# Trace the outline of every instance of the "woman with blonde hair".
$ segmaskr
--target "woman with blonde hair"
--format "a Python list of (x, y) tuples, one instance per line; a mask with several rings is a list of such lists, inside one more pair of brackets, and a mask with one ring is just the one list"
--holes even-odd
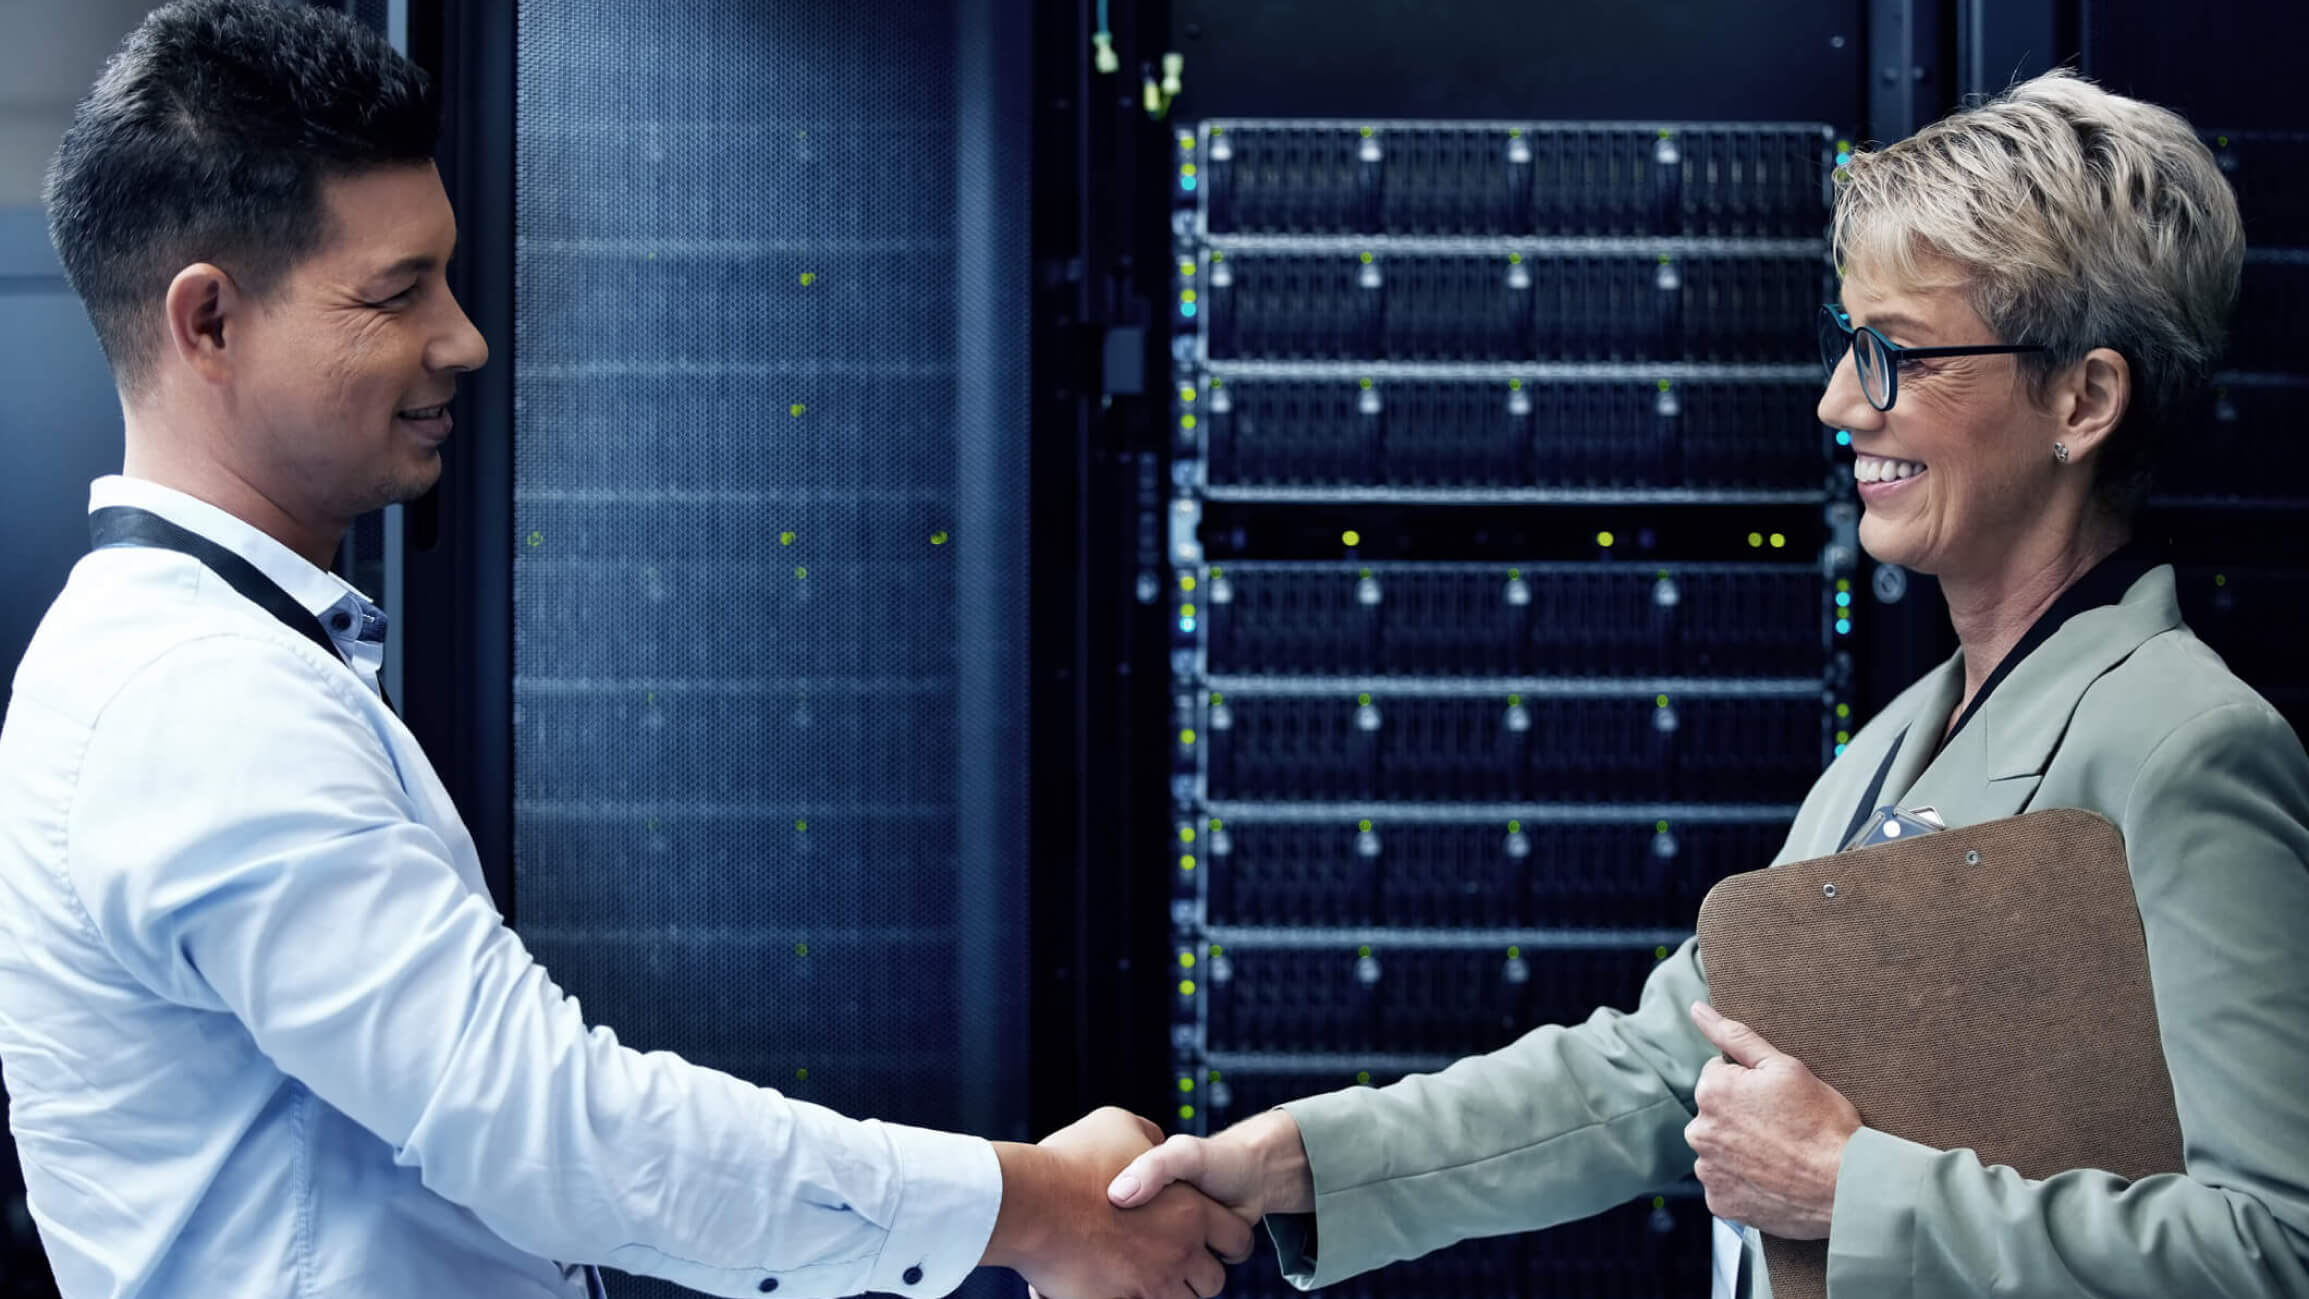
[(1606, 1009), (1433, 1074), (1297, 1100), (1207, 1139), (1176, 1136), (1126, 1169), (1111, 1191), (1125, 1205), (1183, 1179), (1271, 1227), (1290, 1280), (1309, 1289), (1469, 1237), (1533, 1230), (1595, 1213), (1697, 1175), (1719, 1228), (1718, 1293), (1769, 1294), (1756, 1233), (1827, 1241), (1831, 1296), (2309, 1296), (2309, 969), (2297, 941), (2309, 911), (2309, 758), (2288, 725), (2183, 625), (2172, 570), (2128, 543), (2152, 455), (2218, 357), (2244, 254), (2235, 200), (2205, 146), (2180, 116), (2054, 71), (1850, 162), (1839, 175), (1833, 230), (1842, 294), (1818, 318), (1827, 379), (1818, 416), (1851, 434), (1868, 553), (1939, 578), (1961, 649), (1868, 724), (1811, 790), (1774, 865), (1836, 853), (1876, 804), (1933, 805), (1952, 828), (2059, 806), (2094, 810), (2122, 829), (2147, 948), (2157, 1018), (2183, 1134), (2185, 1172), (2131, 1180), (2085, 1168), (2038, 1180), (1868, 1128), (1844, 1097), (1748, 1028), (1714, 1015), (1696, 939), (1655, 969), (1633, 1014)]

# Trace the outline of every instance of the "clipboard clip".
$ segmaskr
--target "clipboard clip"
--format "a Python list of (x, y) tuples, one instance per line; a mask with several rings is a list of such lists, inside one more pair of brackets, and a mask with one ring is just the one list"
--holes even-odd
[(1863, 824), (1843, 850), (1850, 850), (1946, 830), (1947, 826), (1934, 807), (1928, 805), (1906, 810), (1889, 804), (1877, 809)]

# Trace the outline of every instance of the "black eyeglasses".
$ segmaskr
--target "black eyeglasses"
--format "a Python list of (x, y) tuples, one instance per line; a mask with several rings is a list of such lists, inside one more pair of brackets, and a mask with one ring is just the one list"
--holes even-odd
[(1853, 327), (1848, 314), (1835, 304), (1824, 304), (1819, 313), (1818, 338), (1824, 375), (1831, 378), (1847, 351), (1852, 351), (1857, 375), (1869, 403), (1879, 411), (1891, 410), (1897, 395), (1897, 373), (1899, 365), (1908, 358), (2027, 353), (2048, 350), (2042, 345), (1987, 345), (1940, 347), (1905, 347), (1894, 344), (1871, 326)]

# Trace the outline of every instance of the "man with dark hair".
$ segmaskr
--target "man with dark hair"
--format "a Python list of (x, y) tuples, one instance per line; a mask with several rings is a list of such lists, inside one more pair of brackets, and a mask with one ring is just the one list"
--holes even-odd
[(1048, 1293), (1077, 1296), (1214, 1294), (1250, 1230), (1188, 1187), (1147, 1210), (1113, 1210), (1101, 1190), (1156, 1130), (1122, 1111), (1102, 1110), (1033, 1147), (851, 1119), (591, 1029), (491, 906), (473, 845), (433, 770), (379, 691), (384, 615), (326, 567), (355, 516), (421, 494), (437, 480), (456, 378), (489, 354), (446, 284), (456, 225), (432, 160), (437, 111), (425, 74), (341, 14), (261, 0), (190, 0), (158, 10), (129, 38), (77, 112), (50, 174), (51, 235), (115, 370), (126, 424), (126, 472), (92, 485), (93, 552), (77, 566), (25, 655), (0, 743), (0, 1040), (30, 1204), (65, 1296), (342, 1294), (406, 1299), (599, 1293), (598, 1262), (724, 1295), (945, 1294), (981, 1263), (1014, 1267)]

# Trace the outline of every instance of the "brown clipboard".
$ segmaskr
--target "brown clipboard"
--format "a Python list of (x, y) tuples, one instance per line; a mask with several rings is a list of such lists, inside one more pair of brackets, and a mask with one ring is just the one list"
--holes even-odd
[[(2009, 1166), (2032, 1180), (2075, 1168), (2103, 1169), (2130, 1179), (2183, 1169), (2182, 1137), (2151, 993), (2146, 945), (2119, 830), (2092, 811), (2056, 808), (1738, 875), (1720, 881), (1703, 900), (1698, 923), (1700, 954), (1715, 1009), (1750, 1026), (1850, 1099), (1868, 1127), (1940, 1149), (1972, 1149), (1984, 1164)], [(1775, 1299), (1826, 1299), (1827, 1242), (1763, 1238)]]

